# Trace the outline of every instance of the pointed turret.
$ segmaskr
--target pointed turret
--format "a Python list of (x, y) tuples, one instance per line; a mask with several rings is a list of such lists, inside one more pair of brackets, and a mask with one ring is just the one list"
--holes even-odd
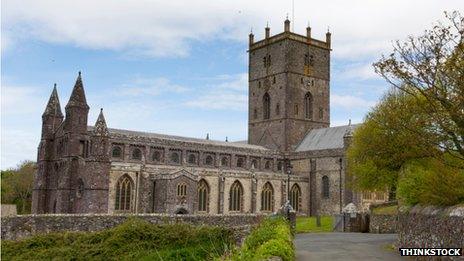
[(343, 137), (344, 145), (345, 149), (347, 149), (350, 145), (352, 141), (354, 132), (353, 124), (352, 126), (351, 122), (351, 118), (347, 127), (347, 128)]
[(66, 104), (66, 108), (73, 106), (77, 106), (85, 108), (89, 108), (86, 101), (85, 93), (82, 80), (81, 74), (80, 70), (73, 89), (73, 90), (67, 105)]
[(63, 113), (62, 115), (56, 84), (54, 84), (54, 87), (47, 104), (44, 112), (42, 115), (42, 138), (48, 139), (52, 138), (56, 130), (63, 120)]
[(96, 160), (105, 161), (109, 160), (108, 156), (109, 156), (108, 152), (109, 142), (109, 133), (103, 111), (101, 107), (100, 113), (95, 124), (93, 131), (92, 140), (91, 145), (92, 143), (93, 148), (91, 149), (92, 153)]
[(89, 107), (86, 101), (85, 93), (82, 80), (81, 71), (79, 73), (69, 100), (65, 108), (66, 113), (65, 126), (65, 130), (68, 131), (85, 134), (87, 131), (87, 122)]
[(99, 136), (108, 136), (108, 130), (105, 118), (103, 114), (103, 108), (101, 108), (100, 113), (95, 124), (94, 129), (94, 133)]
[(55, 82), (53, 90), (51, 94), (45, 110), (42, 116), (42, 117), (49, 116), (54, 116), (63, 117), (60, 104), (56, 86), (56, 84)]

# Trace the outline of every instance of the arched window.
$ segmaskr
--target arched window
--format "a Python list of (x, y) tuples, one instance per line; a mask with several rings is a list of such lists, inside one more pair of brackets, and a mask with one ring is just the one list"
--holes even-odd
[(290, 203), (294, 210), (298, 212), (300, 208), (301, 198), (301, 191), (300, 187), (296, 184), (294, 184), (291, 189), (290, 194)]
[(243, 195), (243, 190), (242, 186), (239, 181), (235, 181), (232, 185), (230, 189), (229, 200), (229, 211), (237, 211), (241, 212), (242, 211)]
[(228, 158), (226, 157), (222, 157), (221, 162), (221, 166), (226, 167), (228, 166)]
[(254, 109), (254, 117), (253, 115), (254, 119), (256, 119), (258, 118), (258, 113), (257, 109)]
[(184, 183), (179, 183), (177, 186), (177, 196), (180, 197), (185, 197), (187, 194), (187, 185)]
[(134, 150), (133, 148), (132, 155), (132, 159), (137, 160), (141, 160), (142, 158), (142, 153), (140, 149), (136, 148)]
[(313, 100), (312, 96), (310, 92), (307, 92), (304, 98), (305, 110), (305, 118), (310, 119), (312, 118), (313, 112)]
[(132, 179), (127, 175), (123, 175), (118, 181), (116, 185), (116, 189), (115, 208), (116, 211), (122, 211), (129, 212), (133, 209), (132, 208), (131, 206), (133, 194), (132, 196), (133, 184)]
[(160, 151), (154, 151), (152, 156), (152, 160), (155, 162), (160, 162), (161, 160), (161, 155)]
[(242, 168), (244, 167), (244, 158), (239, 157), (238, 159), (237, 157), (237, 167)]
[(180, 161), (180, 157), (178, 152), (172, 152), (171, 155), (171, 162), (174, 163), (179, 163)]
[(77, 184), (77, 197), (80, 198), (82, 197), (85, 190), (84, 183), (82, 179), (80, 178), (79, 177)]
[(191, 164), (196, 164), (197, 161), (196, 158), (195, 154), (190, 154), (188, 158), (188, 163)]
[(322, 196), (325, 198), (329, 198), (329, 178), (327, 176), (323, 176), (322, 179)]
[(204, 179), (202, 179), (198, 184), (198, 211), (201, 212), (206, 212), (208, 211), (209, 195), (209, 189), (208, 185)]
[(283, 164), (280, 160), (277, 164), (277, 169), (278, 171), (282, 171), (283, 167)]
[(272, 186), (268, 181), (263, 187), (261, 194), (261, 211), (273, 211), (274, 203), (274, 199), (273, 188)]
[(117, 146), (115, 146), (114, 148), (113, 146), (112, 153), (112, 157), (115, 158), (121, 158), (122, 156), (122, 152), (121, 147)]
[(267, 170), (271, 169), (271, 163), (269, 160), (265, 162), (265, 164), (264, 168)]
[(269, 119), (270, 117), (270, 103), (271, 103), (270, 99), (270, 95), (267, 93), (265, 93), (263, 97), (263, 118), (265, 119)]
[(251, 163), (251, 168), (254, 169), (258, 168), (258, 163), (256, 159), (253, 159)]
[(205, 165), (211, 166), (212, 164), (213, 166), (213, 157), (211, 155), (207, 155), (205, 159)]

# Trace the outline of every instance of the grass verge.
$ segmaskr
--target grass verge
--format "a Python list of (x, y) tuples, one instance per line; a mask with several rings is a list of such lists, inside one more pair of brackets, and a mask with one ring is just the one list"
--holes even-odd
[(394, 206), (376, 207), (372, 209), (373, 214), (384, 215), (397, 215), (398, 213), (398, 206), (396, 205), (392, 205)]
[(297, 217), (296, 224), (296, 233), (301, 233), (322, 232), (332, 232), (333, 224), (333, 217), (331, 216), (321, 216), (321, 227), (317, 227), (316, 221), (316, 217)]
[(227, 260), (242, 260), (246, 261), (253, 260), (266, 260), (273, 256), (282, 258), (283, 261), (287, 261), (294, 260), (295, 256), (295, 251), (293, 243), (293, 235), (286, 219), (280, 216), (275, 217), (270, 217), (266, 219), (256, 228), (248, 236), (241, 248), (235, 251), (232, 255), (225, 258)]

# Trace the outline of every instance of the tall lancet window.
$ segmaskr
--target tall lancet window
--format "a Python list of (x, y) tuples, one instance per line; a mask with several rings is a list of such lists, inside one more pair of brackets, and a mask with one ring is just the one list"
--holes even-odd
[(269, 119), (270, 117), (270, 103), (271, 103), (270, 99), (270, 95), (267, 93), (265, 93), (263, 97), (263, 118), (265, 119)]
[(118, 181), (116, 187), (115, 209), (117, 211), (126, 212), (130, 212), (132, 211), (132, 207), (133, 189), (133, 182), (131, 178), (126, 174), (125, 173)]
[(305, 118), (310, 119), (312, 118), (313, 112), (313, 100), (312, 96), (310, 92), (307, 92), (304, 99), (305, 109)]
[(261, 210), (267, 212), (269, 212), (273, 211), (274, 201), (273, 187), (272, 186), (268, 181), (263, 187), (263, 189), (261, 193)]
[(323, 198), (329, 198), (330, 193), (329, 188), (330, 188), (329, 183), (329, 178), (327, 176), (323, 176), (322, 179), (322, 194)]
[(297, 212), (298, 212), (300, 208), (301, 198), (301, 191), (300, 187), (296, 184), (294, 184), (291, 189), (290, 194), (290, 203), (293, 209)]
[(209, 193), (209, 189), (208, 185), (204, 179), (202, 179), (198, 184), (198, 211), (201, 212), (207, 212), (208, 210)]
[(229, 202), (229, 211), (240, 212), (242, 211), (243, 197), (243, 188), (239, 181), (235, 181), (232, 185), (230, 189)]

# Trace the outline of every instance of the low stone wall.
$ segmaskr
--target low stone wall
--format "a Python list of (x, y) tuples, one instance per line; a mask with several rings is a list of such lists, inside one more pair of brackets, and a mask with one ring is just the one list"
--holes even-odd
[(464, 248), (464, 205), (445, 208), (435, 207), (422, 207), (418, 206), (408, 210), (404, 210), (400, 211), (398, 223), (398, 247), (453, 247)]
[(1, 219), (1, 236), (2, 240), (17, 240), (37, 234), (64, 231), (97, 231), (113, 227), (124, 222), (127, 218), (132, 217), (140, 218), (154, 224), (164, 224), (185, 223), (195, 225), (200, 225), (221, 226), (233, 228), (236, 234), (237, 242), (249, 233), (251, 226), (258, 224), (265, 216), (254, 214), (226, 215), (177, 215), (155, 214), (123, 215), (125, 214), (116, 215), (102, 214), (51, 214), (49, 215), (22, 215), (11, 217), (5, 217)]
[(386, 202), (372, 204), (369, 207), (369, 214), (370, 218), (369, 225), (369, 232), (372, 233), (386, 234), (389, 233), (397, 233), (398, 216), (395, 214), (376, 214), (374, 209), (392, 206), (397, 206), (399, 202), (395, 201), (390, 201)]
[(13, 216), (17, 215), (17, 206), (14, 204), (1, 204), (1, 217)]
[(370, 233), (377, 233), (382, 234), (393, 233), (397, 233), (398, 216), (394, 215), (380, 214), (375, 214), (371, 213), (370, 215), (369, 230)]

